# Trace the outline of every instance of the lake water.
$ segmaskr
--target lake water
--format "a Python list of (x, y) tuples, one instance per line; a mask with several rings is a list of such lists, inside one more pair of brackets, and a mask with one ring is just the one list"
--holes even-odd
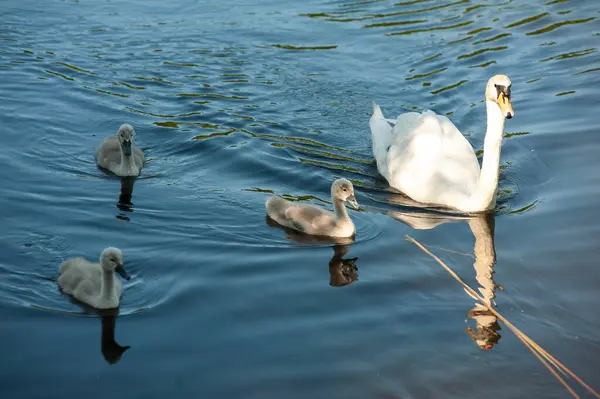
[[(593, 0), (506, 0), (286, 1), (21, 1), (11, 0), (0, 3), (0, 122), (0, 216), (3, 238), (0, 243), (1, 389), (6, 398), (74, 397), (165, 398), (566, 398), (569, 394), (507, 328), (475, 303), (441, 267), (404, 237), (410, 235), (429, 247), (496, 306), (501, 313), (598, 390), (600, 386), (599, 240), (600, 236), (600, 113), (600, 4)], [(477, 149), (482, 149), (485, 129), (484, 85), (498, 72), (511, 76), (516, 117), (506, 123), (498, 207), (495, 214), (463, 221), (407, 206), (378, 174), (372, 159), (368, 122), (375, 99), (389, 118), (412, 109), (428, 108), (449, 116)], [(330, 207), (329, 186), (337, 176), (354, 181), (361, 211), (349, 211), (357, 226), (356, 242), (348, 246), (296, 241), (265, 221), (264, 200), (272, 193)], [(130, 275), (118, 316), (99, 314), (72, 302), (56, 288), (57, 267), (63, 259), (79, 255), (93, 259), (109, 244), (122, 248)], [(132, 124), (149, 161), (136, 181), (122, 181), (97, 169), (92, 155), (103, 137), (114, 133), (123, 122)]]

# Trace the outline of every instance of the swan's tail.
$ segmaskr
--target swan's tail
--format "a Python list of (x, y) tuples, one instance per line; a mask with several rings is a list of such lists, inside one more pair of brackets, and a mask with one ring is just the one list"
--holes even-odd
[(374, 101), (372, 101), (373, 107), (373, 113), (372, 117), (379, 118), (384, 118), (383, 114), (379, 105)]
[(393, 128), (383, 114), (379, 105), (373, 102), (373, 113), (369, 121), (372, 137), (372, 148), (374, 157), (379, 171), (387, 180), (389, 175), (387, 164), (387, 155), (392, 142), (392, 134)]
[(270, 196), (266, 201), (265, 205), (268, 216), (277, 222), (281, 224), (287, 219), (285, 213), (290, 204), (288, 201), (279, 196)]

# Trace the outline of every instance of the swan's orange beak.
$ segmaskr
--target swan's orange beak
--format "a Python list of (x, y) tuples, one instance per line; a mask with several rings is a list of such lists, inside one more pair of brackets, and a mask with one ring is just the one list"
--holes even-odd
[(515, 115), (514, 111), (509, 97), (507, 96), (502, 92), (501, 91), (498, 95), (497, 102), (505, 118), (510, 119)]

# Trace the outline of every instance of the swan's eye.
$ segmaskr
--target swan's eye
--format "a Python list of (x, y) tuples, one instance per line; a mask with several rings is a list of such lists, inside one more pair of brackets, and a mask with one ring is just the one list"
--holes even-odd
[(510, 85), (508, 86), (496, 84), (494, 84), (495, 87), (497, 91), (497, 96), (499, 97), (501, 92), (506, 97), (509, 99), (511, 98), (511, 87)]
[(345, 188), (342, 189), (344, 190), (342, 191), (347, 192), (347, 189)]

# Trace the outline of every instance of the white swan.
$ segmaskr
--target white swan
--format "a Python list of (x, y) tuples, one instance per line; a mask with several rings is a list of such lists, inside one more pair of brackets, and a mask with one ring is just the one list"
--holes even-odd
[(352, 183), (346, 179), (339, 179), (334, 181), (331, 187), (331, 194), (335, 214), (321, 208), (311, 205), (295, 203), (284, 199), (278, 196), (273, 196), (267, 199), (266, 204), (266, 209), (268, 216), (281, 225), (307, 234), (334, 237), (349, 237), (354, 235), (356, 228), (347, 213), (344, 203), (346, 201), (350, 203), (356, 210), (359, 206), (354, 196), (354, 189)]
[(91, 306), (97, 309), (111, 309), (119, 306), (120, 298), (122, 291), (122, 285), (115, 275), (115, 271), (121, 275), (125, 279), (129, 280), (130, 278), (123, 266), (123, 261), (122, 252), (116, 248), (109, 247), (103, 250), (100, 259), (100, 263), (91, 263), (80, 257), (69, 259), (63, 262), (59, 268), (60, 275), (58, 279), (58, 284), (62, 291)]
[(95, 156), (97, 165), (110, 171), (119, 176), (135, 176), (139, 175), (144, 162), (144, 152), (138, 148), (134, 147), (135, 132), (133, 127), (127, 123), (120, 126), (117, 135), (107, 137), (96, 151)]
[(370, 119), (370, 126), (372, 134), (373, 152), (379, 172), (386, 178), (390, 185), (420, 203), (449, 207), (464, 212), (478, 212), (491, 210), (495, 207), (500, 163), (501, 144), (505, 118), (511, 118), (515, 115), (510, 101), (511, 81), (506, 75), (496, 75), (488, 81), (485, 94), (487, 113), (487, 130), (484, 143), (484, 155), (481, 169), (472, 146), (448, 118), (430, 111), (421, 113), (413, 112), (402, 114), (395, 120), (385, 119), (379, 106), (374, 103), (374, 112)]

